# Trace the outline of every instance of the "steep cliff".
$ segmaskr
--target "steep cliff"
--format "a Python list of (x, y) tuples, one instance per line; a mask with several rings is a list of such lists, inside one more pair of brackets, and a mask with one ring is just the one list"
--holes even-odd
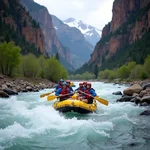
[[(113, 6), (113, 14), (112, 21), (106, 25), (103, 29), (102, 34), (102, 38), (97, 44), (89, 62), (90, 65), (98, 64), (98, 66), (102, 68), (101, 69), (118, 67), (119, 66), (129, 61), (135, 61), (138, 63), (142, 63), (145, 58), (149, 53), (150, 55), (150, 46), (148, 43), (148, 39), (150, 32), (150, 0), (115, 0)], [(147, 46), (146, 49), (142, 41), (145, 41)], [(149, 50), (147, 49), (149, 46)]]
[[(68, 64), (68, 66), (70, 66), (72, 65), (72, 62), (70, 54), (70, 50), (62, 45), (58, 40), (56, 34), (55, 30), (53, 26), (51, 16), (48, 11), (47, 8), (36, 3), (32, 0), (21, 0), (21, 3), (25, 6), (26, 10), (30, 12), (31, 16), (37, 21), (42, 29), (45, 39), (45, 44), (46, 52), (50, 55), (48, 56), (54, 55), (58, 52), (61, 59), (63, 63)], [(70, 67), (68, 68), (71, 69)]]
[(16, 44), (20, 46), (22, 50), (22, 53), (26, 54), (27, 53), (32, 52), (37, 55), (42, 54), (46, 55), (45, 47), (44, 42), (44, 36), (39, 26), (36, 22), (36, 21), (32, 19), (28, 12), (26, 12), (24, 8), (20, 4), (18, 0), (1, 0), (0, 3), (0, 41), (8, 41), (13, 40)]
[(66, 24), (65, 24), (59, 19), (56, 16), (52, 15), (52, 18), (54, 26), (56, 30), (56, 33), (58, 38), (61, 42), (62, 44), (70, 48), (73, 63), (76, 68), (78, 68), (90, 59), (90, 56), (93, 51), (94, 48), (93, 47), (85, 38), (83, 34), (78, 29), (74, 27), (70, 27)]

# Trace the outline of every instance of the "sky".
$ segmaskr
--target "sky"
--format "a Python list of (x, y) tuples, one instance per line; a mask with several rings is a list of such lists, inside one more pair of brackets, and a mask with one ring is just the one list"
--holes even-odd
[(76, 19), (78, 20), (82, 20), (83, 22), (98, 28), (98, 29), (102, 30), (105, 25), (112, 20), (112, 13), (113, 1), (115, 0), (33, 0), (43, 6), (47, 7), (48, 10), (50, 14), (52, 14), (59, 18), (62, 21), (71, 17)]

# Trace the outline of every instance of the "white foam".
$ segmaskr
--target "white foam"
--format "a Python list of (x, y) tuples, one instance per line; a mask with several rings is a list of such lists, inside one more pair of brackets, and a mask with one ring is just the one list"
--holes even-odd
[(29, 133), (27, 129), (26, 129), (20, 124), (16, 122), (13, 122), (15, 123), (3, 129), (0, 129), (0, 143), (3, 143), (4, 141), (7, 142), (17, 137), (29, 137)]

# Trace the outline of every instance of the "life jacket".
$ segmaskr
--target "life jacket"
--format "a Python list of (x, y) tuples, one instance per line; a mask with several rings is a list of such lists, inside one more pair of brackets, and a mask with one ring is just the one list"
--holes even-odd
[(79, 87), (78, 90), (79, 95), (82, 95), (84, 93), (82, 92), (86, 92), (85, 91), (83, 87)]
[[(85, 98), (88, 99), (93, 98), (89, 95), (91, 95), (90, 90), (92, 89), (90, 88), (91, 89), (86, 89), (85, 91), (86, 95), (85, 93)], [(88, 95), (87, 96), (87, 94), (88, 94)]]
[[(63, 87), (62, 90), (60, 94), (61, 94), (65, 95), (60, 97), (62, 98), (68, 98), (69, 97), (69, 88), (68, 87), (64, 89)], [(68, 95), (66, 95), (67, 93)]]

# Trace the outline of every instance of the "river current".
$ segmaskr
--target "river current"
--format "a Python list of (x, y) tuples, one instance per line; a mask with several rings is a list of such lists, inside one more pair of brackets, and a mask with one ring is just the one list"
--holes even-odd
[[(20, 93), (16, 96), (12, 96), (8, 99), (4, 99), (0, 98), (0, 149), (13, 150), (81, 150), (150, 150), (150, 117), (144, 116), (139, 116), (140, 113), (144, 111), (147, 107), (141, 107), (131, 103), (124, 102), (120, 103), (116, 103), (116, 99), (120, 98), (120, 96), (112, 95), (113, 92), (120, 91), (122, 92), (126, 87), (126, 85), (115, 85), (108, 83), (96, 82), (92, 82), (92, 86), (96, 91), (97, 95), (109, 101), (108, 107), (98, 102), (97, 103), (98, 107), (96, 112), (94, 113), (83, 115), (76, 113), (70, 113), (64, 114), (60, 113), (53, 108), (53, 104), (55, 100), (48, 102), (46, 97), (40, 99), (40, 94), (41, 94), (54, 90), (52, 89), (48, 89), (40, 91), (41, 92)], [(75, 85), (78, 85), (78, 82), (75, 82)]]

